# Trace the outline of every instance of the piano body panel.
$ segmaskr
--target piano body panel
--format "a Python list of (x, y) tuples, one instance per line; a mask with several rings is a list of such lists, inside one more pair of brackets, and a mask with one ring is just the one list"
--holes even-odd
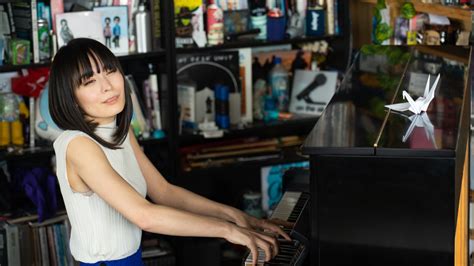
[[(453, 259), (455, 222), (454, 217), (455, 202), (454, 191), (455, 161), (451, 158), (402, 158), (382, 157), (369, 159), (365, 156), (318, 156), (312, 160), (317, 178), (311, 185), (311, 190), (317, 201), (317, 223), (312, 222), (311, 257), (313, 265), (383, 265), (413, 265), (412, 262), (419, 260), (437, 262), (429, 265), (452, 265)], [(390, 169), (402, 169), (403, 174)]]
[[(361, 55), (357, 56), (337, 91), (303, 145), (303, 153), (310, 156), (310, 192), (311, 196), (310, 225), (310, 251), (311, 265), (325, 266), (342, 265), (454, 265), (455, 259), (468, 254), (459, 254), (455, 241), (456, 232), (467, 232), (466, 228), (456, 228), (459, 213), (465, 212), (465, 204), (460, 207), (462, 175), (469, 132), (469, 64), (453, 61), (442, 56), (451, 53), (465, 54), (471, 60), (471, 48), (451, 47), (439, 47), (420, 50), (416, 47), (392, 47), (382, 49), (403, 53), (409, 60), (394, 65), (384, 58), (384, 54), (377, 54), (370, 60)], [(440, 82), (428, 110), (418, 115), (408, 112), (388, 111), (385, 105), (405, 102), (401, 92), (405, 90), (416, 100), (423, 92), (429, 66), (437, 67), (431, 78), (441, 74)], [(381, 74), (391, 77), (393, 83), (387, 84), (373, 82)]]

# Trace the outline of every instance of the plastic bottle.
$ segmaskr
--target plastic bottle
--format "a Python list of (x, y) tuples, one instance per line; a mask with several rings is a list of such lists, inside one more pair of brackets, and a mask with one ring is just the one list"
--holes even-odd
[(272, 95), (277, 101), (277, 107), (280, 112), (287, 112), (289, 104), (289, 84), (288, 73), (286, 69), (281, 65), (281, 58), (275, 56), (274, 62), (274, 66), (269, 74), (269, 80), (272, 91)]
[(267, 18), (266, 1), (262, 0), (251, 0), (249, 2), (251, 21), (251, 28), (254, 29), (260, 29), (260, 32), (256, 38), (257, 39), (262, 40), (266, 40), (267, 38)]
[(207, 8), (207, 23), (208, 45), (216, 45), (224, 43), (224, 32), (223, 13), (222, 9), (211, 0), (209, 5)]
[(136, 34), (136, 45), (138, 53), (145, 53), (151, 51), (151, 31), (150, 16), (149, 12), (145, 8), (144, 3), (141, 3), (135, 16)]

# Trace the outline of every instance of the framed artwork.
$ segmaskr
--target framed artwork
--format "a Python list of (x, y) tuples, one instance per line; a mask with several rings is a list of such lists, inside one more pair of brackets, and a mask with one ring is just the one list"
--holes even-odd
[(115, 54), (128, 54), (128, 6), (106, 6), (104, 7), (96, 7), (93, 9), (101, 14), (101, 27), (104, 40), (104, 44)]
[(194, 54), (178, 54), (177, 59), (178, 102), (180, 106), (183, 126), (189, 128), (197, 128), (198, 124), (204, 122), (206, 117), (210, 117), (215, 113), (216, 109), (208, 108), (216, 105), (214, 95), (216, 86), (224, 86), (228, 88), (229, 96), (229, 100), (228, 105), (224, 106), (223, 110), (228, 106), (230, 124), (238, 124), (241, 120), (241, 87), (239, 57), (239, 51), (221, 51), (219, 52), (214, 52)]
[(70, 41), (75, 38), (80, 38), (78, 37), (94, 39), (104, 44), (104, 38), (102, 33), (101, 24), (101, 17), (100, 13), (96, 12), (88, 11), (83, 12), (73, 12), (58, 14), (56, 16), (56, 23), (58, 48), (59, 48), (65, 45)]
[(318, 116), (321, 115), (327, 105), (333, 96), (336, 90), (338, 73), (334, 71), (318, 71), (296, 70), (294, 79), (293, 80), (293, 84), (289, 109), (291, 113), (314, 115)]

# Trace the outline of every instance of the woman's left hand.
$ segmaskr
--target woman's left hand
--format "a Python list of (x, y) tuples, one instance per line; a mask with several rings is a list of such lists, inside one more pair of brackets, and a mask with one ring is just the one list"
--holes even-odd
[(239, 226), (256, 230), (262, 231), (266, 231), (273, 234), (279, 235), (286, 239), (286, 240), (291, 241), (291, 239), (288, 234), (283, 231), (279, 225), (285, 225), (285, 221), (275, 220), (271, 220), (259, 219), (249, 215), (239, 210), (234, 216), (234, 222)]

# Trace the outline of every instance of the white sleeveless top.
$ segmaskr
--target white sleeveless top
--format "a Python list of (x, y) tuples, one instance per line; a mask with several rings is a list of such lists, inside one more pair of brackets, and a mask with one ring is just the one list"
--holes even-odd
[[(80, 131), (65, 130), (53, 143), (56, 156), (57, 174), (62, 195), (71, 225), (70, 249), (73, 256), (78, 262), (93, 263), (98, 261), (122, 259), (135, 253), (140, 246), (142, 230), (128, 220), (95, 193), (82, 193), (73, 191), (69, 184), (66, 169), (66, 153), (67, 147), (71, 140), (78, 136), (84, 136), (91, 138), (86, 134)], [(112, 150), (100, 145), (111, 165), (117, 173), (137, 191), (141, 196), (145, 197), (147, 189), (146, 184), (131, 146), (128, 134), (121, 149)], [(105, 140), (111, 141), (115, 127), (115, 123), (98, 127), (95, 133)]]

